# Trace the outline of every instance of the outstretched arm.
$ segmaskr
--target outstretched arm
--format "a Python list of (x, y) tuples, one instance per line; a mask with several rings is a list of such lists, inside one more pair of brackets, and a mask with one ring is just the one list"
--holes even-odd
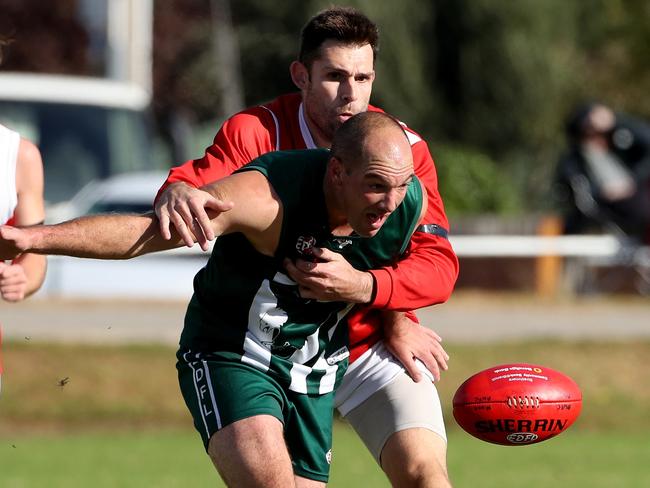
[[(59, 224), (26, 228), (0, 227), (0, 259), (11, 259), (24, 252), (65, 255), (76, 257), (103, 259), (128, 259), (145, 254), (183, 246), (183, 239), (175, 231), (167, 241), (158, 233), (158, 223), (154, 214), (136, 215), (109, 214), (83, 217)], [(233, 232), (242, 232), (261, 253), (272, 254), (275, 249), (280, 228), (281, 208), (276, 196), (265, 177), (255, 170), (230, 176), (203, 188), (223, 202), (220, 212), (210, 211), (212, 231), (217, 236)]]
[(110, 259), (127, 259), (148, 253), (181, 246), (180, 239), (166, 241), (159, 237), (153, 215), (123, 215), (112, 214), (82, 217), (59, 224), (19, 228), (4, 226), (0, 228), (0, 258), (11, 259), (23, 253), (63, 255), (85, 258)]

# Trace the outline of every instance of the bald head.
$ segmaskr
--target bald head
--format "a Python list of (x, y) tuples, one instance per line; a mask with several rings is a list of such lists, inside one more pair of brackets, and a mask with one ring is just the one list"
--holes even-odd
[(410, 144), (403, 128), (394, 118), (384, 113), (376, 112), (363, 112), (352, 117), (341, 126), (335, 133), (331, 149), (331, 155), (341, 161), (348, 172), (356, 169), (359, 165), (374, 159), (388, 160), (399, 164), (403, 159), (410, 160), (411, 156)]
[(400, 124), (394, 119), (386, 114), (374, 112), (364, 112), (350, 118), (335, 133), (324, 186), (326, 201), (332, 229), (340, 226), (344, 233), (347, 225), (359, 235), (369, 237), (377, 233), (390, 214), (400, 205), (406, 195), (414, 174), (412, 151), (407, 136)]

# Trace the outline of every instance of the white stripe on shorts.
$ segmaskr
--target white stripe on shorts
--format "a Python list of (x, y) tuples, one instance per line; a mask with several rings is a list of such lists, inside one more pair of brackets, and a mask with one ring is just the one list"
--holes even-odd
[[(188, 362), (187, 356), (190, 352), (188, 352), (183, 355), (183, 357), (186, 363), (192, 370), (193, 382), (195, 389), (199, 406), (201, 405), (201, 400), (198, 388), (198, 385), (196, 381), (196, 369), (189, 360)], [(202, 419), (207, 436), (209, 437), (209, 430), (207, 426), (207, 423), (205, 419), (202, 414)], [(201, 412), (203, 410), (200, 408)]]
[(212, 386), (210, 374), (206, 361), (202, 360), (206, 377), (208, 387), (214, 411), (218, 429), (222, 429), (222, 425), (214, 393)]
[[(216, 402), (210, 381), (210, 376), (206, 361), (199, 361), (199, 353), (195, 354), (196, 361), (190, 362), (187, 357), (192, 352), (188, 352), (183, 355), (183, 357), (187, 364), (192, 369), (193, 382), (196, 394), (201, 417), (206, 433), (206, 437), (210, 437), (210, 430), (208, 426), (207, 415), (214, 413), (218, 429), (221, 429), (221, 422)], [(206, 413), (206, 405), (201, 394), (201, 386), (199, 385), (198, 372), (200, 371), (208, 386), (207, 388), (210, 394), (210, 396), (212, 411)], [(199, 369), (194, 365), (198, 364), (203, 366)]]

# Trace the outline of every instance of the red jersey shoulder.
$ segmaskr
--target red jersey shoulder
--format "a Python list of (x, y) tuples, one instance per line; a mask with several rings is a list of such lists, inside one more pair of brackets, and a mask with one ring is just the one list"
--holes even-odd
[(272, 116), (276, 127), (276, 148), (280, 150), (303, 149), (307, 147), (302, 131), (300, 123), (300, 106), (302, 102), (302, 98), (300, 93), (290, 93), (278, 97), (272, 101), (261, 106), (265, 110)]
[(233, 134), (241, 132), (247, 133), (257, 131), (267, 132), (275, 131), (275, 126), (272, 115), (266, 110), (259, 106), (246, 109), (234, 115), (225, 121), (223, 125), (223, 131), (229, 134)]
[[(408, 127), (406, 123), (393, 116), (397, 121), (401, 124), (405, 131), (411, 146), (423, 141), (423, 138), (416, 132)], [(382, 109), (378, 107), (372, 105), (368, 105), (368, 111), (383, 113), (387, 113)]]
[(271, 111), (278, 117), (297, 114), (300, 105), (302, 101), (301, 94), (296, 92), (288, 94), (282, 95), (267, 103), (262, 104), (262, 106)]

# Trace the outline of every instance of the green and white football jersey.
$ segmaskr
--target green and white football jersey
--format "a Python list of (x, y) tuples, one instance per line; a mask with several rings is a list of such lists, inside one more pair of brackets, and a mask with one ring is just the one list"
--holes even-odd
[(284, 259), (302, 256), (312, 246), (323, 247), (342, 254), (356, 269), (365, 270), (390, 265), (404, 253), (421, 214), (423, 197), (420, 184), (414, 180), (409, 187), (405, 199), (374, 237), (334, 236), (329, 232), (323, 187), (323, 182), (329, 154), (328, 149), (269, 152), (238, 171), (259, 171), (267, 177), (283, 204), (283, 220), (279, 244), (274, 257), (262, 255), (239, 233), (218, 237), (208, 263), (194, 278), (194, 294), (188, 307), (180, 346), (195, 351), (210, 352), (220, 358), (244, 362), (266, 372), (287, 388), (298, 393), (325, 394), (334, 390), (345, 371), (348, 355), (348, 333), (343, 318), (352, 305), (340, 302), (322, 302), (300, 298), (296, 284), (286, 275), (282, 264)]

